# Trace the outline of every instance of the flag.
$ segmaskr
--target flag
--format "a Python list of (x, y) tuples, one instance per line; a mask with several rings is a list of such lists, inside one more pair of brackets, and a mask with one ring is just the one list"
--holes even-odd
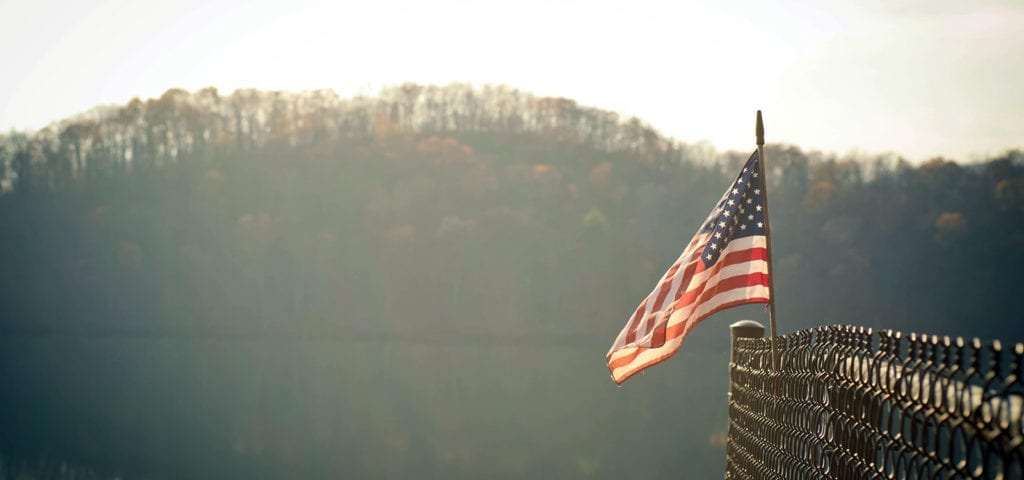
[(651, 293), (642, 301), (613, 344), (606, 358), (613, 380), (620, 384), (639, 371), (669, 358), (679, 349), (690, 330), (699, 322), (722, 309), (743, 304), (770, 302), (770, 294), (763, 177), (759, 175), (758, 156), (756, 150), (677, 260), (661, 278)]

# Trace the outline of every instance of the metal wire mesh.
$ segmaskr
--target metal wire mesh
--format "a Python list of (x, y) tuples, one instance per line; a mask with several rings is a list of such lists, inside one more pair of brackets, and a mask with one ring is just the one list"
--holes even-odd
[(1024, 343), (1006, 349), (997, 341), (984, 344), (976, 339), (966, 342), (961, 338), (912, 335), (844, 326), (831, 326), (798, 332), (778, 338), (779, 371), (772, 371), (770, 339), (736, 338), (731, 365), (730, 414), (726, 479), (932, 479), (963, 478), (1024, 479), (1024, 374)]

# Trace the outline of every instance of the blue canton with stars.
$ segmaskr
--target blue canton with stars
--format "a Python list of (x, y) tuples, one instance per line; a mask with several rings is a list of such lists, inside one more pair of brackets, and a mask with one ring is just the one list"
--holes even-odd
[(701, 254), (701, 259), (707, 269), (716, 263), (721, 253), (732, 239), (765, 234), (763, 203), (763, 189), (758, 170), (758, 156), (756, 150), (745, 165), (735, 181), (725, 193), (700, 230), (701, 235), (710, 232), (711, 236)]

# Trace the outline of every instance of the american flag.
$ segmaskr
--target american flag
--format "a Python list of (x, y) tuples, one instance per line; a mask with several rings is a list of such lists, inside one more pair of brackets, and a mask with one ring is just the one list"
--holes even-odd
[(770, 298), (766, 229), (764, 214), (764, 185), (758, 169), (758, 155), (756, 150), (678, 259), (662, 277), (651, 293), (640, 304), (607, 353), (607, 363), (614, 381), (620, 384), (639, 371), (669, 358), (679, 349), (688, 333), (698, 322), (723, 309), (748, 303), (768, 303)]

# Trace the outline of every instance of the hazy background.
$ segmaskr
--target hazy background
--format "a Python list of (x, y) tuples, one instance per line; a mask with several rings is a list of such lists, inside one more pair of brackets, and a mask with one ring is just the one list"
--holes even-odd
[(212, 85), (226, 92), (242, 87), (294, 90), (333, 88), (344, 97), (406, 82), (506, 84), (542, 95), (562, 96), (646, 120), (667, 135), (689, 142), (707, 140), (720, 149), (747, 148), (753, 109), (765, 110), (770, 140), (830, 151), (896, 152), (915, 162), (939, 155), (965, 160), (993, 155), (1020, 143), (1024, 93), (1024, 4), (1014, 0), (940, 1), (675, 1), (671, 2), (535, 1), (508, 3), (444, 0), (428, 3), (409, 1), (341, 2), (197, 1), (150, 2), (116, 1), (3, 0), (0, 4), (0, 42), (8, 46), (0, 83), (0, 128), (36, 128), (99, 104), (125, 102), (134, 96), (157, 96), (171, 86), (193, 90)]
[(0, 305), (0, 478), (714, 478), (724, 472), (729, 322), (744, 318), (768, 321), (760, 305), (728, 310), (697, 327), (678, 356), (617, 388), (609, 378), (603, 356), (629, 314), (687, 242), (752, 149), (753, 112), (765, 109), (779, 320), (783, 332), (832, 323), (1021, 341), (1019, 268), (1024, 262), (1024, 156), (1021, 152), (1021, 7), (997, 2), (907, 4), (895, 9), (886, 2), (686, 5), (436, 3), (362, 5), (95, 2), (78, 4), (0, 2), (0, 41), (9, 46), (0, 84)]

